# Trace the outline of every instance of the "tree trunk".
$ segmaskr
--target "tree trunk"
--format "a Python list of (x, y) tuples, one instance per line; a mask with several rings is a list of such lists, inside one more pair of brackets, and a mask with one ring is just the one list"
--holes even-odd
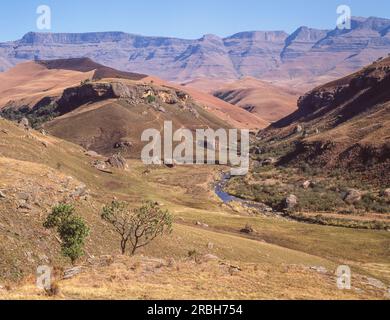
[(127, 241), (123, 240), (121, 242), (121, 249), (122, 255), (125, 255), (126, 251), (126, 242)]

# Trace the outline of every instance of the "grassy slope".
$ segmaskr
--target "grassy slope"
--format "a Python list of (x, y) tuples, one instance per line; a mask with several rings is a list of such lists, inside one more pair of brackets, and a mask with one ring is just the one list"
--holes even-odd
[[(258, 264), (259, 271), (266, 273), (271, 269), (279, 279), (276, 285), (279, 290), (267, 291), (267, 285), (256, 285), (236, 295), (220, 292), (216, 297), (243, 298), (263, 297), (274, 298), (281, 296), (276, 292), (284, 292), (288, 298), (301, 297), (329, 297), (333, 289), (329, 277), (320, 282), (318, 291), (308, 289), (306, 296), (297, 294), (303, 291), (295, 280), (285, 282), (298, 272), (300, 281), (321, 281), (321, 277), (305, 271), (307, 267), (321, 265), (333, 271), (340, 262), (347, 262), (358, 271), (366, 272), (388, 282), (390, 234), (385, 232), (354, 230), (303, 224), (272, 218), (239, 215), (220, 203), (213, 194), (210, 183), (220, 168), (206, 167), (178, 167), (171, 169), (160, 167), (149, 168), (149, 173), (145, 173), (146, 167), (138, 161), (130, 161), (130, 170), (126, 172), (115, 172), (113, 176), (91, 169), (89, 158), (84, 155), (81, 148), (70, 143), (33, 132), (27, 138), (26, 133), (4, 120), (0, 120), (0, 129), (8, 130), (7, 134), (0, 132), (0, 154), (10, 163), (8, 177), (15, 177), (18, 170), (20, 178), (46, 185), (51, 190), (58, 188), (56, 182), (69, 175), (75, 178), (75, 186), (79, 180), (87, 184), (91, 195), (88, 200), (77, 202), (78, 213), (84, 217), (92, 227), (92, 233), (86, 247), (89, 257), (119, 253), (116, 235), (101, 222), (98, 213), (103, 202), (110, 201), (113, 196), (129, 201), (135, 206), (145, 199), (157, 200), (174, 213), (176, 222), (172, 237), (160, 239), (139, 253), (145, 255), (180, 261), (186, 258), (189, 250), (195, 250), (200, 254), (210, 252), (224, 259), (246, 266), (252, 263)], [(7, 254), (5, 268), (11, 264), (18, 266), (18, 271), (32, 272), (39, 261), (29, 262), (25, 255), (27, 249), (33, 251), (34, 257), (40, 253), (46, 253), (55, 265), (67, 264), (58, 254), (59, 246), (52, 233), (47, 233), (41, 226), (49, 207), (33, 207), (37, 214), (13, 219), (15, 212), (1, 201), (3, 222), (8, 231), (6, 235), (0, 227), (0, 254)], [(191, 293), (196, 297), (207, 290), (208, 283), (216, 278), (212, 267), (205, 265), (204, 276), (199, 278), (188, 275), (189, 270), (182, 273), (164, 271), (163, 280), (178, 288), (176, 294), (167, 292), (152, 279), (145, 287), (155, 290), (151, 297), (186, 297)], [(71, 283), (65, 282), (61, 284), (64, 292), (78, 286), (85, 286), (82, 291), (74, 289), (85, 297), (93, 297), (94, 293), (104, 296), (104, 292), (91, 288), (91, 283), (85, 280)], [(134, 295), (126, 296), (120, 284), (115, 282), (111, 285), (103, 280), (102, 287), (110, 291), (110, 296), (139, 298), (142, 290), (136, 284), (128, 290), (134, 290)], [(247, 223), (251, 224), (258, 232), (251, 238), (245, 238), (238, 231)], [(287, 277), (283, 276), (283, 265), (299, 265), (298, 270)], [(37, 166), (56, 178), (52, 181), (45, 174), (33, 176), (31, 169)], [(256, 282), (257, 273), (247, 272), (245, 267), (240, 276)], [(188, 279), (187, 286), (195, 281), (203, 290), (192, 289), (184, 290)], [(2, 176), (0, 183), (2, 189), (10, 188), (11, 183)], [(210, 224), (208, 229), (199, 228), (194, 225), (195, 220)], [(214, 243), (214, 250), (207, 249), (210, 242)], [(12, 243), (15, 251), (6, 250)], [(49, 143), (47, 148), (43, 147), (42, 141)], [(184, 271), (191, 267), (183, 263)], [(110, 275), (110, 270), (103, 270), (104, 274)], [(233, 282), (230, 289), (237, 288)], [(12, 234), (17, 229), (19, 235)], [(15, 294), (22, 289), (16, 288)], [(42, 235), (37, 240), (36, 234)], [(17, 187), (23, 188), (23, 183)]]

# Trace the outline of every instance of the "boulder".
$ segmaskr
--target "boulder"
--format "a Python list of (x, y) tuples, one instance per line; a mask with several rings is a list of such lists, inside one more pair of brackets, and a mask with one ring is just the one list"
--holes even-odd
[(6, 198), (6, 196), (3, 191), (0, 190), (0, 198)]
[(390, 198), (390, 188), (385, 189), (382, 193), (382, 196), (388, 198)]
[(99, 160), (95, 160), (97, 161), (94, 161), (92, 165), (98, 170), (105, 173), (109, 173), (112, 174), (113, 172), (107, 168), (107, 163), (103, 161)]
[(254, 232), (253, 228), (249, 225), (247, 224), (244, 228), (240, 230), (241, 233), (250, 234)]
[(262, 161), (262, 165), (265, 166), (267, 166), (275, 164), (277, 162), (275, 158), (270, 157), (270, 158), (265, 159)]
[(298, 133), (304, 132), (302, 131), (304, 130), (303, 127), (301, 125), (297, 125), (295, 129), (295, 132)]
[(290, 210), (295, 208), (298, 204), (298, 197), (292, 194), (285, 199), (285, 203), (286, 209)]
[(219, 260), (219, 257), (216, 256), (211, 254), (207, 254), (203, 256), (203, 260), (207, 262), (210, 261), (214, 261)]
[(312, 182), (309, 180), (305, 181), (302, 183), (302, 188), (307, 189), (311, 187), (312, 186)]
[(349, 204), (354, 204), (358, 202), (362, 199), (362, 195), (361, 192), (355, 189), (349, 189), (346, 194), (344, 198), (344, 201)]
[(129, 168), (128, 167), (126, 159), (119, 154), (114, 154), (116, 155), (111, 156), (107, 161), (112, 167), (125, 170)]
[(76, 276), (81, 273), (82, 273), (83, 269), (82, 267), (75, 267), (68, 269), (64, 271), (63, 279), (70, 279)]
[(30, 128), (30, 124), (28, 119), (25, 117), (24, 116), (21, 120), (20, 119), (18, 123), (19, 127), (20, 127), (27, 130), (28, 129)]
[(115, 149), (126, 148), (131, 148), (133, 146), (132, 142), (128, 141), (121, 141), (116, 143), (115, 142), (114, 147)]
[(195, 225), (205, 228), (208, 228), (210, 226), (206, 224), (199, 221), (198, 221), (194, 223), (196, 224)]

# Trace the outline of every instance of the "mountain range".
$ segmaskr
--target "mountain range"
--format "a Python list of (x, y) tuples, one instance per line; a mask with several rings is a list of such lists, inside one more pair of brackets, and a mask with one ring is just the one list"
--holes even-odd
[(206, 35), (199, 39), (192, 40), (173, 38), (144, 36), (119, 32), (77, 33), (28, 33), (19, 40), (10, 42), (0, 43), (0, 71), (5, 71), (23, 61), (38, 59), (43, 60), (79, 57), (88, 57), (99, 63), (121, 70), (158, 76), (166, 80), (185, 82), (201, 77), (229, 79), (233, 80), (248, 76), (266, 80), (289, 81), (293, 80), (296, 85), (300, 83), (309, 84), (324, 82), (344, 76), (355, 71), (390, 52), (390, 20), (376, 17), (364, 18), (354, 17), (351, 30), (320, 30), (302, 26), (291, 34), (281, 31), (259, 31), (243, 32), (224, 38), (213, 35)]

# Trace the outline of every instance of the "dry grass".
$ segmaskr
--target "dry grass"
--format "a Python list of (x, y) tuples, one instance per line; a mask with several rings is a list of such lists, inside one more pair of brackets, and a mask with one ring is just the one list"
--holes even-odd
[(132, 258), (120, 257), (114, 257), (111, 263), (100, 264), (97, 259), (90, 262), (84, 273), (72, 279), (59, 281), (58, 286), (60, 290), (59, 294), (53, 297), (35, 288), (33, 284), (28, 282), (20, 288), (12, 289), (5, 294), (0, 291), (0, 298), (15, 299), (121, 299), (135, 300), (156, 299), (208, 299), (313, 299), (317, 298), (326, 299), (384, 299), (387, 292), (367, 284), (365, 278), (355, 276), (352, 280), (353, 286), (352, 290), (338, 290), (332, 270), (322, 273), (300, 265), (282, 264), (278, 265), (268, 264), (231, 263), (226, 261), (195, 261), (191, 259), (176, 261), (169, 261), (138, 256)]

